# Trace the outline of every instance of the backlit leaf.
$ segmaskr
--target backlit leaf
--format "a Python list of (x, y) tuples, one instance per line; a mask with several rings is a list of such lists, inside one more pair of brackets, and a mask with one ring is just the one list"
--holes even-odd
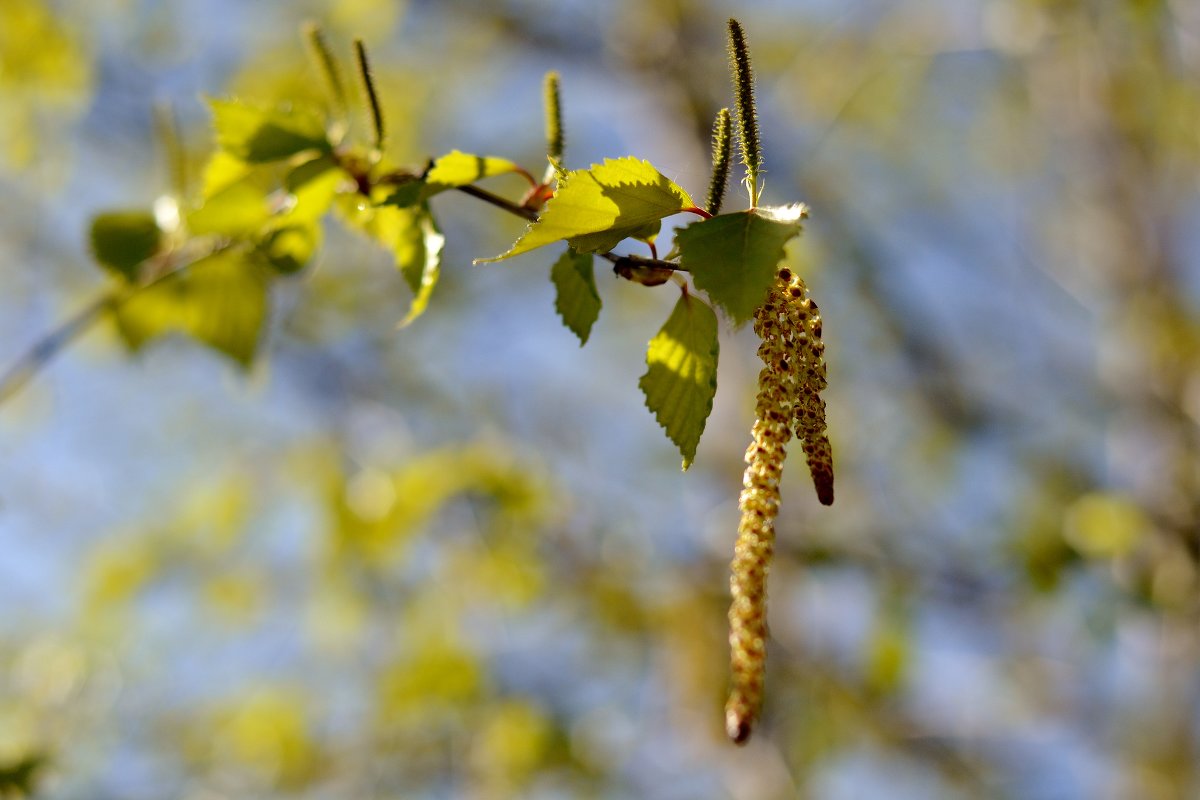
[(220, 149), (213, 151), (203, 169), (201, 191), (203, 198), (209, 198), (221, 190), (246, 177), (254, 170), (253, 166), (237, 158), (225, 151)]
[(328, 155), (323, 155), (300, 165), (289, 172), (284, 179), (284, 186), (290, 194), (290, 202), (285, 217), (287, 224), (315, 222), (328, 211), (337, 193), (348, 181), (348, 174)]
[(272, 216), (269, 197), (257, 176), (250, 174), (227, 185), (205, 199), (202, 205), (187, 215), (187, 228), (192, 235), (216, 234), (226, 236), (249, 236), (259, 231)]
[(669, 437), (680, 449), (685, 470), (690, 466), (710, 412), (715, 394), (719, 346), (716, 315), (709, 306), (693, 296), (683, 294), (664, 326), (650, 342), (647, 354), (648, 371), (639, 381), (647, 405)]
[(410, 238), (403, 249), (396, 250), (397, 262), (411, 288), (414, 283), (414, 278), (418, 279), (414, 298), (408, 312), (398, 325), (404, 327), (410, 324), (424, 312), (440, 277), (441, 258), (445, 240), (428, 209), (423, 207), (416, 216)]
[(354, 226), (372, 238), (392, 253), (395, 263), (406, 283), (415, 295), (410, 309), (400, 323), (401, 327), (408, 325), (423, 313), (440, 276), (441, 256), (445, 240), (426, 205), (404, 208), (393, 206), (374, 206), (349, 199), (340, 206), (344, 217)]
[(725, 214), (690, 224), (676, 233), (676, 241), (683, 268), (689, 271), (697, 288), (704, 290), (713, 301), (724, 309), (738, 325), (747, 321), (762, 303), (785, 253), (784, 248), (787, 242), (801, 232), (801, 220), (806, 214), (805, 206), (798, 204), (777, 208), (761, 208)]
[(331, 151), (322, 116), (314, 110), (301, 107), (286, 109), (261, 108), (235, 100), (210, 99), (209, 103), (213, 113), (218, 146), (240, 160), (253, 163), (281, 160), (307, 150)]
[(437, 159), (425, 177), (426, 183), (433, 187), (443, 187), (450, 188), (465, 185), (494, 176), (518, 171), (520, 168), (513, 162), (507, 159), (497, 157), (472, 155), (456, 150)]
[(144, 261), (157, 253), (162, 245), (162, 235), (153, 214), (147, 211), (104, 212), (93, 218), (90, 230), (90, 242), (93, 255), (100, 264), (130, 281), (136, 281), (138, 277), (138, 268)]
[(264, 267), (246, 251), (230, 249), (207, 256), (183, 270), (131, 295), (113, 310), (119, 332), (130, 348), (136, 351), (152, 340), (169, 333), (181, 333), (192, 337), (229, 356), (245, 367), (252, 363), (266, 318), (268, 281)]
[(472, 155), (456, 150), (437, 159), (424, 177), (401, 184), (382, 204), (404, 207), (416, 205), (439, 193), (495, 176), (520, 171), (520, 167), (510, 160), (497, 157)]
[(551, 278), (556, 290), (555, 308), (565, 324), (580, 340), (581, 346), (586, 343), (592, 327), (598, 316), (601, 306), (601, 300), (596, 287), (594, 275), (593, 255), (576, 253), (569, 249), (553, 264)]
[(688, 194), (646, 162), (632, 157), (606, 161), (587, 170), (568, 172), (537, 221), (531, 224), (523, 236), (503, 255), (482, 261), (496, 261), (514, 256), (563, 239), (578, 252), (605, 252), (626, 237), (643, 234), (650, 224), (694, 206)]

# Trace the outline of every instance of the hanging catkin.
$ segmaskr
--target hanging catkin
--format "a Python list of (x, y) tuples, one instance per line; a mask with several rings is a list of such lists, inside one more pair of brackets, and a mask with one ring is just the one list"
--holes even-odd
[(774, 546), (774, 524), (780, 501), (779, 485), (788, 442), (794, 429), (804, 446), (821, 503), (832, 503), (832, 455), (825, 432), (824, 404), (818, 394), (826, 386), (820, 316), (802, 280), (784, 267), (755, 317), (754, 328), (762, 342), (757, 352), (765, 367), (760, 371), (753, 439), (746, 453), (746, 468), (739, 503), (741, 517), (731, 572), (732, 603), (729, 611), (732, 687), (726, 706), (726, 726), (729, 737), (739, 744), (747, 741), (762, 707), (767, 634), (766, 607), (766, 582)]

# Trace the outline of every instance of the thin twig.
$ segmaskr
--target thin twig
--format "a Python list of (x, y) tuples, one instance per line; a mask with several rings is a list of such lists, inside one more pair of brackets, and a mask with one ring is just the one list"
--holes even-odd
[(0, 378), (0, 404), (4, 403), (22, 388), (63, 349), (76, 338), (90, 328), (95, 321), (118, 300), (118, 292), (107, 291), (86, 305), (78, 312), (39, 340), (11, 367)]
[(599, 256), (615, 264), (621, 262), (635, 266), (659, 269), (665, 269), (680, 272), (689, 272), (675, 262), (634, 255), (619, 255), (611, 251), (599, 254)]
[(228, 240), (206, 245), (203, 249), (185, 246), (175, 253), (180, 260), (156, 273), (152, 279), (139, 285), (106, 290), (74, 315), (42, 337), (15, 363), (0, 378), (0, 406), (17, 393), (43, 368), (68, 345), (91, 328), (107, 311), (114, 310), (133, 297), (178, 275), (203, 259), (229, 249), (234, 245)]
[(455, 187), (458, 191), (481, 200), (530, 221), (535, 221), (539, 218), (537, 212), (532, 209), (520, 206), (500, 196), (470, 184)]

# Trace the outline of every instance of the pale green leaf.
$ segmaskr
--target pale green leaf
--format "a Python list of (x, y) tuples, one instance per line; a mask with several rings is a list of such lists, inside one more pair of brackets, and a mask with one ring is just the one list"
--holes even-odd
[(330, 207), (337, 193), (348, 181), (348, 174), (328, 155), (322, 155), (295, 168), (285, 176), (284, 185), (290, 194), (288, 210), (282, 216), (283, 224), (290, 225), (316, 222)]
[(179, 333), (192, 337), (229, 356), (246, 367), (253, 361), (266, 317), (268, 280), (263, 266), (248, 251), (231, 249), (212, 254), (151, 286), (131, 294), (113, 310), (119, 332), (131, 349), (138, 350), (148, 342), (169, 333)]
[(244, 162), (256, 163), (281, 160), (307, 150), (331, 151), (332, 147), (327, 136), (323, 119), (319, 113), (306, 107), (280, 108), (262, 108), (235, 100), (210, 99), (209, 104), (213, 112), (218, 147)]
[(566, 240), (577, 252), (601, 252), (609, 249), (622, 239), (643, 233), (649, 224), (695, 206), (688, 194), (646, 162), (632, 157), (606, 161), (587, 170), (568, 172), (537, 221), (531, 224), (523, 236), (503, 255), (482, 261), (495, 261), (511, 257), (560, 240)]
[(259, 231), (271, 217), (271, 206), (268, 192), (264, 190), (261, 180), (252, 173), (225, 186), (206, 198), (201, 206), (187, 215), (186, 221), (189, 232), (194, 235), (213, 234), (238, 237), (251, 235)]
[(472, 155), (456, 150), (437, 159), (425, 177), (425, 182), (432, 187), (441, 187), (450, 188), (470, 184), (483, 179), (520, 170), (517, 164), (507, 159), (497, 157)]
[(565, 324), (580, 340), (581, 347), (586, 343), (593, 325), (598, 317), (601, 306), (601, 300), (595, 284), (593, 256), (589, 254), (580, 254), (568, 249), (554, 264), (551, 271), (551, 278), (556, 290), (555, 308)]
[(254, 166), (246, 163), (223, 150), (217, 149), (210, 156), (203, 169), (201, 191), (202, 197), (207, 198), (212, 196), (221, 190), (246, 177), (254, 170)]
[(719, 346), (716, 316), (710, 307), (695, 297), (683, 294), (664, 326), (650, 342), (647, 354), (648, 370), (639, 381), (647, 405), (669, 437), (680, 449), (685, 470), (690, 466), (710, 412), (715, 394)]
[(162, 245), (162, 235), (153, 213), (146, 211), (123, 211), (101, 213), (93, 218), (90, 227), (90, 242), (93, 255), (101, 265), (130, 281), (136, 281), (138, 277), (138, 268), (144, 261), (157, 253)]
[(419, 285), (414, 289), (415, 295), (408, 312), (398, 325), (403, 328), (417, 319), (426, 309), (440, 276), (441, 257), (445, 242), (445, 238), (438, 228), (435, 221), (427, 208), (422, 208), (416, 219), (416, 232), (419, 236), (414, 235), (411, 242), (403, 254), (404, 262), (400, 263), (403, 255), (397, 250), (397, 260), (402, 273), (411, 287), (413, 283), (413, 276), (419, 275)]
[(351, 225), (366, 234), (390, 252), (401, 275), (414, 294), (413, 304), (400, 325), (405, 326), (417, 318), (425, 309), (440, 275), (441, 254), (444, 246), (444, 239), (426, 206), (404, 208), (393, 206), (372, 206), (362, 199), (348, 198), (339, 204), (339, 211)]
[(404, 207), (417, 205), (437, 194), (454, 188), (471, 184), (490, 177), (520, 171), (520, 167), (510, 160), (497, 157), (472, 155), (456, 150), (437, 159), (422, 179), (415, 179), (401, 184), (382, 204)]
[(676, 241), (683, 268), (691, 273), (694, 283), (727, 312), (736, 324), (749, 320), (764, 300), (778, 267), (785, 255), (785, 244), (800, 233), (805, 206), (798, 204), (779, 208), (761, 208), (725, 214), (690, 224), (676, 233)]

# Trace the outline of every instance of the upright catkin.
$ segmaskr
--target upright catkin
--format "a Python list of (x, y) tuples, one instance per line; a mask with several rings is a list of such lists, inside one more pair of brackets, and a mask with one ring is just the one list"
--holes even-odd
[(730, 738), (739, 745), (748, 740), (761, 710), (764, 686), (767, 631), (766, 604), (766, 582), (774, 546), (774, 523), (780, 503), (779, 483), (794, 425), (808, 456), (821, 502), (832, 501), (832, 463), (824, 423), (824, 404), (818, 394), (826, 385), (820, 317), (802, 279), (784, 267), (754, 318), (754, 328), (762, 342), (757, 352), (764, 365), (760, 374), (752, 441), (746, 453), (746, 467), (739, 502), (741, 515), (730, 580), (732, 601), (729, 613), (732, 685), (726, 706), (726, 730)]
[(552, 71), (545, 74), (543, 87), (546, 145), (548, 158), (553, 162), (561, 162), (565, 148), (561, 106), (560, 79), (558, 73)]

